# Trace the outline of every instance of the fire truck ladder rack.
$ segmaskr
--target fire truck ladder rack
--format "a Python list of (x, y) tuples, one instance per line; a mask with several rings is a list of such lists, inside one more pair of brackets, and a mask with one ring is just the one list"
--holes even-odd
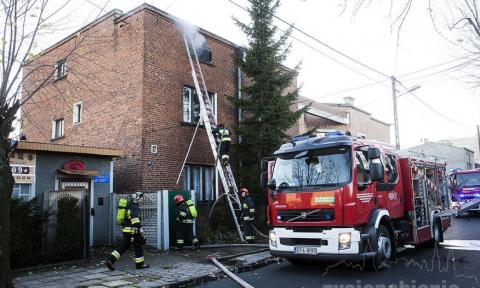
[(456, 216), (461, 215), (473, 209), (479, 208), (480, 206), (480, 199), (475, 199), (473, 200), (472, 200), (463, 204), (464, 205), (460, 205), (459, 209), (456, 212)]
[(239, 219), (241, 211), (241, 206), (236, 183), (229, 163), (222, 165), (220, 157), (218, 157), (218, 149), (216, 141), (211, 128), (216, 126), (216, 119), (212, 112), (212, 107), (210, 101), (206, 84), (202, 72), (195, 46), (194, 39), (187, 39), (187, 35), (183, 35), (185, 45), (187, 54), (191, 68), (191, 72), (195, 87), (200, 106), (200, 117), (204, 125), (215, 161), (217, 172), (220, 176), (224, 191), (234, 222), (236, 228), (241, 241), (244, 242), (244, 238), (242, 234), (242, 230), (239, 223)]

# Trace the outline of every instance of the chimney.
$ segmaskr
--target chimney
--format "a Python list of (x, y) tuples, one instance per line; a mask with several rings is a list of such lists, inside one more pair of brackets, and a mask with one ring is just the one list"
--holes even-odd
[(355, 98), (348, 96), (349, 97), (345, 97), (343, 98), (346, 105), (353, 106), (354, 106), (354, 104)]

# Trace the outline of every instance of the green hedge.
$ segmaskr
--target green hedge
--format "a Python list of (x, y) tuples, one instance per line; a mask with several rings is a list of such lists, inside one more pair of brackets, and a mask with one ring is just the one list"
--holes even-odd
[(11, 269), (14, 269), (36, 265), (42, 263), (44, 258), (41, 254), (42, 249), (43, 229), (43, 225), (47, 223), (50, 213), (48, 210), (44, 210), (39, 200), (35, 198), (30, 201), (25, 201), (21, 199), (12, 199), (10, 209), (10, 234), (11, 244), (10, 242), (11, 252), (10, 263)]
[(79, 199), (69, 196), (60, 198), (58, 202), (57, 219), (57, 225), (55, 241), (55, 258), (59, 261), (65, 261), (79, 259), (83, 258), (83, 229), (79, 204)]

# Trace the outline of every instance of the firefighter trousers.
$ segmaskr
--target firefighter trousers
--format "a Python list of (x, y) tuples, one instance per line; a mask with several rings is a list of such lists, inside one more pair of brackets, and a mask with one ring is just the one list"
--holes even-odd
[(253, 243), (255, 239), (255, 233), (253, 227), (253, 220), (244, 220), (243, 223), (244, 228), (245, 240), (249, 243)]
[(220, 144), (219, 153), (221, 158), (224, 159), (225, 157), (223, 156), (227, 156), (228, 158), (230, 143), (230, 141), (221, 141)]
[(177, 238), (176, 242), (177, 248), (182, 249), (185, 243), (185, 241), (191, 241), (192, 245), (195, 249), (199, 247), (199, 241), (195, 235), (194, 236), (193, 227), (193, 223), (188, 223), (178, 222), (177, 224), (177, 228), (176, 235), (177, 233)]
[(121, 247), (120, 247), (112, 252), (108, 260), (113, 263), (119, 259), (130, 247), (133, 243), (133, 245), (135, 256), (134, 261), (137, 268), (142, 267), (144, 263), (144, 257), (143, 240), (141, 235), (137, 233), (134, 234), (130, 233), (123, 233), (123, 238)]

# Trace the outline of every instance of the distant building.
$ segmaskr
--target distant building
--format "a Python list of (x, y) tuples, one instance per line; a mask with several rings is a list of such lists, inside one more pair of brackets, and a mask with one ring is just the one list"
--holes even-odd
[(451, 171), (455, 169), (469, 170), (475, 168), (475, 164), (474, 151), (464, 147), (459, 147), (448, 144), (441, 142), (427, 142), (421, 145), (409, 148), (408, 151), (414, 152), (426, 157), (432, 157), (435, 159), (441, 159), (447, 161), (447, 171)]
[(289, 135), (299, 135), (318, 127), (316, 131), (319, 133), (335, 130), (350, 131), (353, 136), (363, 136), (369, 139), (390, 143), (390, 124), (381, 121), (372, 117), (371, 113), (354, 106), (354, 98), (350, 97), (344, 97), (345, 103), (321, 103), (305, 97), (299, 97), (298, 104), (299, 109), (304, 107), (311, 102), (312, 104), (311, 109), (300, 118), (297, 124), (289, 130)]
[(475, 157), (475, 161), (476, 163), (480, 163), (480, 157), (479, 144), (477, 136), (474, 136), (470, 137), (458, 138), (442, 140), (438, 141), (438, 142), (447, 144), (459, 147), (464, 147), (469, 149), (470, 150), (474, 151)]

